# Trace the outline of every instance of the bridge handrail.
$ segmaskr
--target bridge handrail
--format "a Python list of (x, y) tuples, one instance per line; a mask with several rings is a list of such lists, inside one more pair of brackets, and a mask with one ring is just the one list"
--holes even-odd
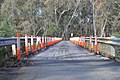
[[(98, 37), (97, 39), (98, 43), (102, 43), (111, 45), (116, 46), (120, 46), (120, 38), (116, 38), (108, 37)], [(95, 37), (93, 37), (92, 39), (93, 43), (95, 41)], [(86, 37), (86, 40), (89, 40), (90, 38), (91, 37)]]
[[(32, 52), (30, 54), (33, 54), (37, 51), (38, 52), (42, 50), (44, 50), (48, 47), (61, 41), (62, 39), (63, 38), (54, 37), (50, 37), (44, 36), (40, 37), (40, 36), (33, 37), (33, 35), (30, 36), (32, 37), (28, 37), (27, 33), (26, 35), (25, 33), (25, 37), (20, 37), (20, 35), (18, 32), (17, 37), (10, 37), (8, 38), (0, 37), (0, 48), (1, 46), (5, 47), (3, 46), (7, 47), (5, 46), (11, 46), (12, 47), (12, 51), (13, 55), (16, 55), (17, 57), (18, 62), (20, 59), (21, 61), (21, 56), (24, 54), (27, 58), (29, 55), (29, 52)], [(22, 48), (21, 47), (25, 48), (25, 51), (23, 48), (23, 52), (26, 52), (24, 53), (21, 52)], [(24, 45), (19, 45), (22, 43), (26, 44)]]
[[(111, 45), (116, 46), (120, 46), (120, 38), (107, 37), (97, 37), (97, 41), (98, 43), (102, 43)], [(73, 37), (69, 39), (73, 40), (78, 41), (80, 41), (78, 40), (82, 37)], [(90, 40), (90, 37), (85, 37), (85, 40), (88, 40), (86, 41)], [(92, 37), (92, 42), (95, 42), (95, 37)]]
[[(17, 44), (16, 40), (17, 42), (17, 37), (11, 37), (7, 38), (0, 38), (0, 46), (6, 46), (14, 44)], [(20, 39), (22, 44), (25, 40), (25, 37), (21, 37)], [(29, 37), (28, 39), (30, 39)]]
[[(5, 46), (14, 44), (18, 44), (17, 43), (16, 40), (17, 42), (17, 37), (11, 37), (7, 38), (1, 37), (0, 40), (0, 46)], [(21, 43), (25, 42), (25, 37), (20, 37)], [(37, 38), (35, 37), (33, 37), (33, 38), (36, 43)], [(31, 39), (31, 37), (28, 37), (29, 42)], [(56, 38), (56, 41), (58, 39), (59, 40), (62, 38)]]

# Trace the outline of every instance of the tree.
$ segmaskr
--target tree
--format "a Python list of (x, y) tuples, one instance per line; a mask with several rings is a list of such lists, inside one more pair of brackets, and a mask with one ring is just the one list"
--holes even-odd
[[(18, 32), (22, 34), (23, 36), (26, 32), (29, 35), (33, 34), (33, 35), (37, 36), (35, 35), (44, 36), (42, 35), (57, 36), (62, 37), (65, 39), (69, 39), (71, 33), (74, 33), (74, 36), (89, 36), (90, 34), (95, 35), (102, 36), (119, 35), (119, 24), (120, 24), (119, 20), (120, 12), (119, 14), (120, 8), (120, 1), (118, 0), (1, 0), (2, 2), (0, 5), (0, 12), (1, 10), (0, 17), (1, 19), (0, 23), (2, 24), (1, 29), (2, 29), (3, 24), (5, 25), (6, 23), (4, 22), (8, 21), (6, 22), (10, 21), (8, 25), (7, 23), (7, 27), (11, 26), (13, 28), (9, 28), (10, 30), (14, 29), (14, 33)], [(53, 27), (53, 31), (52, 29)]]

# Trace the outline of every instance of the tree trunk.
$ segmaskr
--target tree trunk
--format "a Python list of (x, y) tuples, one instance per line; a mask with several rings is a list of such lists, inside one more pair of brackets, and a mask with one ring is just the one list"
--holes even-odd
[(94, 36), (98, 35), (96, 33), (96, 22), (95, 9), (95, 2), (93, 0), (93, 22), (94, 32)]
[(101, 38), (103, 36), (106, 25), (107, 21), (107, 15), (105, 21), (105, 22), (101, 31)]

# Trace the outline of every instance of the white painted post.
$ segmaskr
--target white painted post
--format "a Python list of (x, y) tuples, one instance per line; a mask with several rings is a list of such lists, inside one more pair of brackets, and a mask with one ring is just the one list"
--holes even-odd
[(13, 55), (16, 55), (16, 45), (14, 43), (12, 46), (12, 51)]
[(25, 48), (26, 56), (28, 56), (28, 36), (29, 35), (25, 34)]
[(17, 60), (20, 60), (20, 55), (21, 57), (20, 52), (20, 34), (18, 32), (17, 37)]
[(31, 48), (33, 54), (34, 52), (34, 46), (33, 39), (33, 35), (31, 35)]

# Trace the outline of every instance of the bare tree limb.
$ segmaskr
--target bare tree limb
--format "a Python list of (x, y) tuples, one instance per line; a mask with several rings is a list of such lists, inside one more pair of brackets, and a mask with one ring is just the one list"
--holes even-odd
[(113, 2), (116, 3), (120, 8), (120, 5), (117, 1)]
[(59, 23), (63, 14), (68, 11), (70, 10), (70, 8), (66, 10), (64, 10), (61, 12), (59, 17), (57, 21), (57, 9), (55, 9), (56, 21), (57, 26), (59, 27)]
[(70, 10), (70, 9), (66, 10), (63, 10), (60, 15), (58, 19), (58, 25), (59, 23), (61, 18), (64, 13)]
[(80, 0), (79, 1), (76, 6), (76, 8), (75, 8), (73, 13), (67, 25), (66, 25), (62, 35), (62, 39), (64, 37), (66, 32), (67, 32), (69, 26), (74, 16), (74, 15), (76, 12), (80, 2)]
[(36, 33), (36, 37), (38, 34), (42, 29), (42, 27), (38, 29)]
[(104, 25), (103, 26), (101, 33), (101, 38), (103, 36), (104, 32), (107, 22), (107, 16), (106, 16)]

